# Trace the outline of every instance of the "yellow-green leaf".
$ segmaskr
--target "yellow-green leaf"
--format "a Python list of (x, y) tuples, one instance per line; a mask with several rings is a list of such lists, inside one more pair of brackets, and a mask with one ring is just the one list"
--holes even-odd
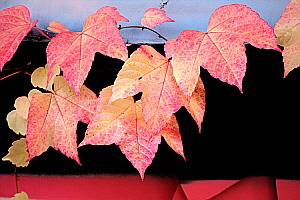
[(12, 200), (28, 200), (28, 196), (27, 193), (23, 192), (19, 193), (18, 193), (14, 195), (15, 196), (10, 199)]
[(17, 134), (25, 135), (26, 134), (27, 120), (22, 117), (18, 114), (16, 110), (14, 110), (9, 113), (8, 114), (6, 119), (8, 123), (9, 128), (15, 132)]
[(11, 162), (18, 167), (24, 167), (28, 166), (29, 162), (27, 162), (28, 157), (28, 153), (27, 151), (25, 138), (20, 138), (22, 139), (13, 142), (11, 147), (8, 149), (9, 153), (4, 157), (1, 159), (4, 161), (9, 161)]
[(40, 67), (35, 70), (31, 76), (31, 82), (34, 87), (38, 87), (43, 89), (51, 91), (52, 89), (53, 82), (55, 77), (60, 74), (60, 69), (58, 66), (56, 69), (54, 72), (54, 73), (48, 84), (47, 85), (48, 71), (48, 66), (46, 63), (45, 67)]

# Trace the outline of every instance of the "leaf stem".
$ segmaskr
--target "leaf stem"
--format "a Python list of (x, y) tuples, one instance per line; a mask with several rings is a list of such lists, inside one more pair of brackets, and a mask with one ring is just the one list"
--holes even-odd
[(121, 26), (120, 24), (119, 29), (120, 30), (130, 28), (136, 28), (144, 30), (145, 29), (150, 31), (153, 32), (158, 35), (158, 37), (166, 41), (168, 41), (168, 39), (166, 39), (166, 38), (156, 31), (150, 28), (143, 26)]
[(38, 32), (49, 40), (51, 40), (51, 38), (38, 28), (37, 27), (33, 27), (34, 29), (38, 31)]

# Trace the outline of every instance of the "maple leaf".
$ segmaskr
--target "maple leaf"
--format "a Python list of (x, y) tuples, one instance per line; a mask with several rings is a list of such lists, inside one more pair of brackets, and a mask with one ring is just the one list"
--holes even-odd
[(174, 76), (183, 93), (189, 98), (194, 90), (197, 83), (201, 65), (206, 68), (212, 76), (230, 84), (235, 85), (242, 91), (242, 82), (246, 69), (246, 61), (247, 61), (244, 42), (248, 42), (258, 48), (273, 49), (281, 52), (276, 43), (276, 37), (272, 28), (255, 12), (250, 8), (244, 5), (234, 5), (223, 6), (217, 9), (212, 15), (209, 22), (208, 31), (204, 33), (192, 30), (183, 31), (178, 38), (174, 46), (172, 63)]
[(112, 98), (111, 96), (110, 103), (120, 98), (124, 98), (131, 96), (143, 91), (142, 98), (142, 102), (143, 114), (146, 121), (151, 129), (152, 132), (157, 133), (165, 127), (170, 120), (172, 114), (178, 111), (183, 104), (183, 100), (181, 92), (173, 76), (171, 64), (168, 59), (161, 55), (153, 48), (149, 46), (142, 46), (137, 50), (136, 50), (124, 64), (117, 77), (114, 84)]
[(284, 11), (279, 20), (276, 24), (274, 28), (276, 34), (278, 38), (278, 44), (285, 47), (284, 48), (282, 55), (283, 53), (284, 69), (284, 77), (286, 77), (290, 71), (292, 71), (294, 68), (299, 67), (300, 63), (300, 1), (298, 0), (293, 0), (287, 6)]
[(126, 157), (139, 172), (142, 179), (144, 178), (144, 174), (147, 168), (151, 164), (154, 157), (158, 149), (158, 145), (161, 141), (161, 135), (154, 135), (150, 130), (151, 128), (147, 125), (145, 121), (142, 113), (141, 102), (137, 101), (136, 103), (132, 104), (129, 108), (127, 112), (127, 117), (123, 121), (124, 127), (126, 131), (126, 135), (117, 143), (122, 152)]
[(142, 25), (151, 28), (156, 28), (156, 26), (165, 22), (175, 22), (174, 20), (166, 16), (166, 14), (164, 10), (156, 8), (149, 8), (144, 14), (144, 16), (142, 20), (141, 21)]
[(68, 29), (62, 24), (58, 22), (52, 21), (54, 22), (50, 22), (49, 25), (49, 27), (47, 29), (55, 33), (69, 32), (70, 30)]
[(183, 150), (183, 146), (180, 133), (179, 131), (179, 127), (178, 123), (174, 114), (173, 114), (170, 121), (167, 126), (167, 127), (163, 129), (160, 133), (164, 138), (167, 143), (176, 153), (180, 155), (185, 159), (184, 153)]
[(94, 57), (94, 53), (99, 52), (108, 56), (126, 61), (128, 56), (127, 48), (122, 37), (120, 36), (120, 32), (116, 25), (116, 21), (109, 16), (104, 14), (95, 14), (90, 16), (89, 16), (85, 22), (82, 32), (64, 32), (60, 33), (51, 40), (46, 50), (49, 70), (48, 75), (48, 81), (53, 75), (55, 70), (59, 65), (63, 72), (64, 78), (68, 81), (69, 85), (75, 89), (76, 93), (79, 93), (80, 89), (90, 70)]
[(29, 199), (27, 193), (26, 193), (22, 191), (23, 192), (15, 194), (13, 198), (10, 199), (12, 200), (28, 200)]
[(30, 13), (28, 9), (24, 6), (13, 6), (15, 7), (8, 8), (0, 11), (0, 41), (1, 39), (0, 48), (0, 71), (2, 71), (3, 67), (12, 57), (16, 51), (22, 40), (27, 34), (36, 24), (37, 20), (30, 24)]
[(121, 120), (126, 116), (126, 112), (129, 108), (134, 102), (133, 97), (128, 97), (123, 99), (119, 99), (115, 101), (110, 104), (108, 104), (110, 98), (112, 94), (112, 86), (103, 89), (100, 93), (98, 100), (97, 108), (95, 114), (92, 118), (88, 126), (85, 136), (84, 140), (78, 145), (81, 146), (88, 144), (106, 145), (118, 142), (124, 134), (125, 130), (121, 124)]
[(198, 126), (199, 130), (200, 133), (201, 131), (201, 126), (203, 119), (205, 111), (205, 107), (206, 103), (205, 98), (205, 89), (202, 81), (200, 77), (199, 76), (198, 81), (196, 87), (191, 97), (189, 102), (187, 101), (185, 102), (185, 106), (187, 110), (191, 115), (196, 122)]
[(28, 153), (27, 151), (25, 138), (20, 138), (22, 139), (13, 142), (11, 147), (8, 149), (9, 153), (4, 157), (1, 159), (4, 161), (8, 161), (13, 162), (11, 163), (17, 166), (15, 167), (24, 167), (28, 166), (29, 162), (27, 161), (28, 157)]
[(35, 93), (31, 99), (28, 118), (27, 133), (26, 139), (29, 156), (28, 160), (31, 160), (32, 158), (41, 154), (48, 149), (51, 145), (54, 149), (59, 150), (68, 157), (72, 158), (80, 164), (78, 156), (76, 140), (76, 131), (78, 120), (88, 124), (95, 110), (96, 104), (96, 95), (84, 85), (77, 96), (74, 91), (61, 76), (57, 76), (54, 80), (54, 93)]
[(117, 10), (117, 8), (108, 6), (105, 6), (97, 10), (96, 14), (105, 14), (109, 16), (117, 22), (117, 23), (122, 21), (124, 22), (128, 22), (130, 21), (121, 15), (120, 14)]

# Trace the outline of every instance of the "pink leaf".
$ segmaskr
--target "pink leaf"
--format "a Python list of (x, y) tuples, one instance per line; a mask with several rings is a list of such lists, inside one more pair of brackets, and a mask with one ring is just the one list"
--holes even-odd
[(178, 84), (185, 95), (189, 98), (194, 90), (197, 82), (200, 71), (199, 67), (202, 66), (208, 70), (212, 76), (230, 84), (235, 85), (242, 91), (242, 82), (246, 69), (246, 56), (244, 43), (247, 42), (258, 48), (273, 49), (281, 52), (276, 43), (276, 37), (272, 28), (265, 21), (261, 19), (259, 15), (250, 8), (244, 5), (238, 5), (234, 4), (218, 8), (212, 15), (210, 19), (207, 32), (203, 33), (196, 31), (183, 31), (178, 38), (175, 47), (172, 60), (174, 69), (174, 75)]
[(156, 28), (156, 26), (165, 22), (175, 22), (175, 21), (168, 17), (166, 15), (165, 11), (157, 8), (149, 8), (144, 14), (144, 16), (142, 20), (141, 21), (142, 25), (151, 28)]
[(170, 39), (165, 43), (164, 48), (165, 54), (168, 59), (172, 57), (173, 55), (174, 48), (176, 44), (176, 39)]
[(116, 26), (116, 22), (109, 16), (102, 14), (95, 14), (88, 17), (86, 21), (82, 32), (63, 32), (59, 34), (51, 40), (47, 48), (47, 55), (49, 71), (48, 78), (52, 77), (56, 67), (60, 66), (63, 73), (64, 77), (68, 82), (70, 86), (74, 88), (77, 93), (79, 92), (91, 68), (92, 63), (94, 59), (94, 53), (99, 52), (108, 56), (126, 61), (128, 56), (127, 48), (122, 37), (120, 35), (120, 31)]
[(117, 23), (122, 21), (124, 22), (128, 22), (130, 21), (121, 15), (120, 14), (117, 10), (117, 8), (108, 6), (104, 6), (106, 7), (103, 7), (97, 10), (96, 14), (105, 14), (109, 16), (117, 22)]
[(82, 121), (88, 123), (95, 110), (96, 104), (96, 95), (90, 90), (84, 86), (81, 88), (81, 92), (78, 96), (73, 89), (69, 87), (64, 79), (60, 76), (55, 78), (54, 83), (54, 93), (35, 93), (31, 99), (28, 117), (27, 134), (26, 139), (29, 156), (28, 160), (30, 160), (36, 156), (38, 156), (47, 150), (51, 146), (55, 149), (60, 151), (68, 157), (73, 159), (80, 164), (78, 156), (76, 138), (77, 140), (76, 130), (78, 121)]
[(12, 58), (18, 47), (23, 39), (27, 34), (36, 24), (37, 20), (30, 24), (30, 13), (28, 9), (24, 6), (13, 6), (15, 7), (8, 8), (0, 11), (0, 41), (1, 39), (0, 48), (0, 71), (2, 71), (4, 65)]

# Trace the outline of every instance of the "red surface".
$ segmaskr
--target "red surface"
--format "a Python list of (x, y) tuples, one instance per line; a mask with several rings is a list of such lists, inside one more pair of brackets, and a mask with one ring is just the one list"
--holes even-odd
[[(240, 180), (217, 180), (195, 181), (185, 184), (178, 184), (177, 179), (170, 179), (147, 176), (143, 182), (139, 176), (66, 176), (61, 177), (53, 176), (19, 176), (19, 190), (24, 191), (28, 194), (30, 199), (57, 199), (61, 200), (70, 199), (90, 199), (95, 200), (99, 199), (112, 200), (130, 200), (194, 200), (206, 200), (204, 199), (221, 200), (276, 200), (278, 195), (278, 200), (300, 200), (300, 181), (284, 180), (274, 180), (269, 177), (250, 177)], [(15, 193), (15, 183), (14, 176), (8, 175), (0, 175), (0, 197), (12, 197)]]

